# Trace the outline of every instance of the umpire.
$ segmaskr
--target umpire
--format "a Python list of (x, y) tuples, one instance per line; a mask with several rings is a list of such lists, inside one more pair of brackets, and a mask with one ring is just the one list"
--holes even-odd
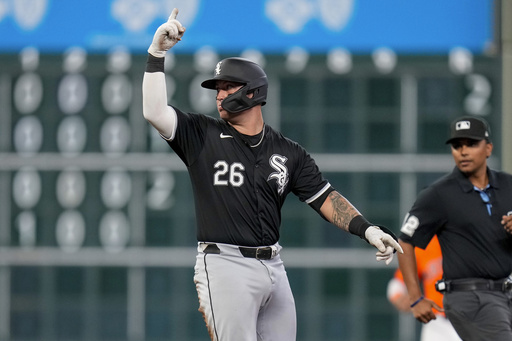
[(417, 274), (414, 247), (425, 248), (434, 235), (438, 236), (442, 252), (444, 278), (436, 284), (436, 289), (444, 294), (444, 308), (447, 316), (463, 340), (512, 341), (512, 304), (511, 299), (512, 281), (510, 275), (512, 271), (512, 175), (491, 169), (487, 165), (487, 159), (492, 154), (489, 124), (484, 119), (473, 117), (460, 117), (451, 124), (451, 136), (446, 143), (451, 145), (451, 151), (456, 166), (453, 171), (422, 191), (407, 215), (401, 230), (400, 243), (405, 253), (398, 255), (400, 268), (409, 292), (412, 311), (416, 319), (424, 323), (436, 318), (432, 309), (434, 303), (422, 295)]

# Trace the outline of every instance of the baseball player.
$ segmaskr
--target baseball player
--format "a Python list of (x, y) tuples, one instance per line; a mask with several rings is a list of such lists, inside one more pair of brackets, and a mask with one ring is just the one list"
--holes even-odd
[(436, 318), (433, 311), (434, 303), (422, 295), (417, 274), (414, 247), (425, 248), (436, 234), (441, 247), (443, 260), (443, 280), (437, 284), (437, 289), (444, 294), (443, 302), (446, 315), (462, 339), (479, 341), (484, 340), (503, 341), (512, 340), (512, 282), (508, 276), (512, 271), (512, 175), (488, 168), (487, 159), (492, 153), (493, 148), (488, 123), (480, 117), (460, 117), (451, 123), (451, 137), (445, 142), (451, 145), (451, 151), (455, 164), (453, 171), (422, 191), (409, 212), (401, 229), (400, 242), (405, 252), (399, 256), (399, 262), (409, 294), (412, 312), (418, 321), (426, 323)]
[[(435, 283), (442, 278), (443, 274), (442, 269), (442, 254), (438, 240), (435, 235), (428, 245), (424, 250), (419, 248), (414, 248), (417, 264), (418, 274), (422, 284), (425, 298), (432, 300), (436, 309), (436, 319), (422, 326), (420, 341), (436, 341), (440, 340), (447, 341), (460, 341), (460, 338), (448, 319), (445, 316), (443, 308), (443, 295), (435, 289)], [(396, 269), (394, 276), (388, 283), (387, 294), (388, 299), (400, 312), (411, 312), (408, 293), (400, 269)]]
[(191, 179), (195, 200), (198, 247), (194, 278), (199, 298), (199, 310), (204, 316), (208, 331), (212, 340), (271, 340), (288, 341), (295, 340), (296, 332), (295, 304), (280, 254), (281, 247), (279, 243), (280, 210), (287, 195), (292, 192), (318, 212), (324, 218), (340, 228), (359, 236), (377, 248), (377, 258), (389, 264), (396, 250), (403, 252), (391, 232), (370, 223), (340, 194), (323, 177), (311, 156), (298, 144), (286, 138), (265, 123), (262, 116), (262, 106), (266, 104), (268, 83), (266, 75), (260, 66), (244, 58), (227, 58), (217, 63), (213, 78), (204, 81), (201, 86), (215, 91), (219, 118), (184, 112), (167, 104), (164, 65), (165, 53), (183, 37), (185, 29), (176, 18), (178, 10), (174, 9), (167, 22), (159, 27), (148, 50), (149, 54), (143, 82), (143, 115), (157, 130), (186, 165)]

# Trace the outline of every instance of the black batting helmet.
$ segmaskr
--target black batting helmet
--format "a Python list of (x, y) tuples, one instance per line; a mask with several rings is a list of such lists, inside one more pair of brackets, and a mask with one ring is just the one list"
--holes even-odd
[[(268, 83), (267, 76), (261, 67), (257, 64), (245, 58), (232, 57), (224, 59), (217, 63), (214, 73), (214, 77), (202, 82), (201, 86), (208, 89), (216, 89), (216, 82), (219, 80), (230, 81), (245, 84), (242, 88), (236, 92), (226, 97), (222, 102), (222, 107), (227, 111), (231, 113), (238, 113), (253, 107), (258, 104), (264, 105), (266, 102)], [(249, 99), (246, 95), (253, 92), (253, 97)]]

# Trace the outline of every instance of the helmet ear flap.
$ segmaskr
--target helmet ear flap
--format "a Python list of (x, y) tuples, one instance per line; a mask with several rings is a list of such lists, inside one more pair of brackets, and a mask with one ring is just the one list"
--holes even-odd
[(221, 105), (223, 109), (231, 113), (238, 113), (248, 109), (256, 105), (258, 103), (253, 103), (252, 99), (247, 96), (249, 92), (248, 85), (244, 85), (244, 86), (234, 93), (229, 95), (222, 101)]
[(260, 88), (255, 88), (257, 89), (253, 89), (253, 90), (248, 92), (248, 94), (253, 94), (253, 97), (257, 97), (260, 92)]

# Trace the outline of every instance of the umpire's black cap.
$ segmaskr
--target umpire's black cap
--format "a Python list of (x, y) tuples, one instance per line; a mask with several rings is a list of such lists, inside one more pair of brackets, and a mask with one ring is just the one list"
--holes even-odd
[(451, 123), (451, 133), (450, 137), (446, 142), (447, 145), (453, 141), (453, 140), (461, 138), (466, 138), (480, 141), (485, 139), (486, 141), (490, 142), (490, 130), (489, 125), (483, 118), (466, 116), (458, 118)]

